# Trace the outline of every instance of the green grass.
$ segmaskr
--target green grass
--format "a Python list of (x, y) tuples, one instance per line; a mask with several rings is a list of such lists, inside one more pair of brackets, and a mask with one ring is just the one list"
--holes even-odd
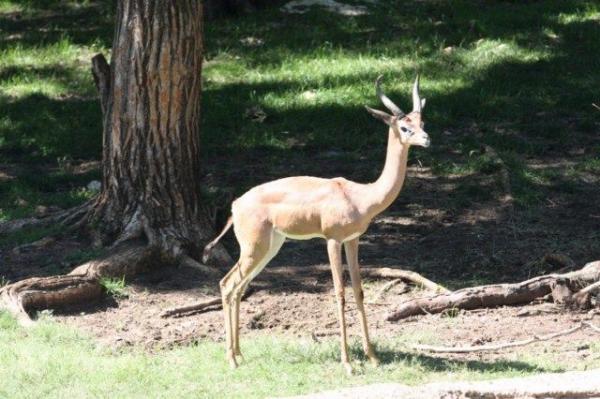
[(127, 287), (126, 286), (125, 277), (119, 278), (103, 278), (100, 280), (100, 284), (103, 288), (107, 294), (115, 298), (126, 298), (129, 296)]
[[(52, 321), (52, 317), (46, 316), (33, 328), (25, 329), (18, 327), (13, 319), (5, 314), (0, 313), (0, 342), (12, 344), (0, 344), (0, 397), (21, 398), (108, 397), (131, 398), (166, 397), (181, 398), (185, 397), (210, 398), (218, 397), (245, 398), (299, 394), (338, 387), (388, 381), (416, 384), (434, 381), (464, 379), (484, 379), (526, 375), (542, 371), (560, 371), (572, 366), (553, 361), (550, 356), (519, 355), (516, 360), (489, 362), (444, 360), (408, 352), (404, 346), (408, 342), (415, 342), (415, 337), (401, 337), (393, 342), (379, 342), (378, 349), (382, 362), (380, 368), (372, 368), (361, 355), (358, 342), (352, 343), (351, 350), (357, 374), (348, 378), (338, 361), (338, 344), (336, 339), (318, 343), (304, 339), (294, 339), (277, 336), (263, 336), (246, 337), (242, 343), (247, 363), (233, 371), (224, 360), (224, 352), (222, 343), (200, 342), (195, 345), (150, 353), (131, 348), (117, 351), (96, 345), (86, 337)], [(575, 366), (580, 369), (598, 366), (600, 347), (593, 343), (592, 354)]]

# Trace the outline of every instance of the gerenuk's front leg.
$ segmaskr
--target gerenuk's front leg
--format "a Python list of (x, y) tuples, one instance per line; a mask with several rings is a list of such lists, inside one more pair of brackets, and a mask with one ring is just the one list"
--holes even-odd
[(341, 247), (341, 243), (335, 240), (330, 239), (327, 242), (328, 253), (333, 277), (334, 287), (338, 308), (338, 317), (340, 329), (341, 351), (341, 361), (348, 374), (352, 375), (352, 368), (349, 359), (347, 347), (347, 339), (345, 317), (345, 300), (343, 276)]
[(343, 244), (344, 246), (354, 294), (361, 322), (362, 336), (362, 343), (365, 354), (369, 359), (373, 365), (377, 366), (379, 361), (374, 351), (369, 338), (368, 327), (364, 305), (364, 296), (362, 288), (361, 279), (358, 261), (358, 251), (359, 239), (356, 238)]

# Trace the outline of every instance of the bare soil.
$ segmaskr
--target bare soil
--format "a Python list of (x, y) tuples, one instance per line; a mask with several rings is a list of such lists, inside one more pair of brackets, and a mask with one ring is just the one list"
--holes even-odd
[[(562, 266), (538, 261), (545, 255), (558, 252), (571, 257), (579, 267), (585, 263), (600, 258), (600, 246), (598, 238), (597, 181), (596, 176), (587, 183), (579, 182), (575, 191), (549, 187), (542, 203), (530, 208), (515, 207), (514, 215), (510, 218), (499, 199), (504, 195), (497, 175), (435, 177), (427, 168), (411, 167), (405, 188), (391, 208), (375, 220), (361, 240), (360, 260), (363, 267), (388, 267), (412, 270), (451, 288), (482, 283), (516, 281), (557, 270)], [(80, 328), (111, 348), (133, 345), (151, 350), (208, 339), (218, 341), (224, 339), (221, 311), (210, 311), (180, 318), (160, 318), (164, 310), (218, 296), (218, 281), (190, 268), (167, 267), (141, 276), (127, 283), (127, 297), (107, 300), (54, 314), (58, 321)], [(279, 255), (250, 285), (255, 291), (241, 306), (242, 338), (249, 334), (272, 333), (321, 339), (338, 334), (333, 287), (323, 240), (287, 241)], [(371, 333), (376, 338), (408, 336), (414, 344), (420, 340), (451, 345), (471, 345), (521, 339), (566, 329), (585, 319), (600, 325), (600, 316), (593, 313), (576, 313), (548, 308), (551, 304), (538, 304), (517, 308), (508, 307), (461, 313), (454, 317), (435, 315), (411, 318), (395, 323), (385, 321), (386, 313), (411, 295), (424, 294), (398, 285), (375, 303), (367, 305)], [(35, 275), (50, 275), (69, 271), (77, 261), (64, 259), (69, 253), (91, 249), (85, 240), (71, 236), (16, 253), (10, 248), (0, 248), (3, 277), (12, 281)], [(269, 159), (269, 168), (262, 168), (258, 159), (238, 159), (234, 161), (249, 167), (237, 171), (231, 159), (214, 159), (207, 171), (205, 184), (224, 183), (231, 187), (242, 187), (286, 175), (306, 158), (306, 153)], [(315, 175), (343, 176), (360, 181), (369, 180), (376, 176), (380, 164), (329, 153), (315, 156), (312, 165), (303, 165), (303, 172)], [(527, 347), (533, 353), (550, 353), (558, 359), (581, 359), (593, 355), (588, 344), (599, 339), (586, 331), (580, 331), (572, 335)], [(519, 351), (506, 351), (495, 353), (438, 356), (470, 360), (511, 359)], [(359, 336), (359, 331), (352, 292), (347, 285), (348, 322), (351, 336)], [(364, 285), (367, 303), (376, 296), (386, 280), (365, 280)], [(487, 192), (491, 195), (458, 198), (455, 189), (466, 184)], [(234, 255), (237, 247), (231, 233), (225, 240)]]

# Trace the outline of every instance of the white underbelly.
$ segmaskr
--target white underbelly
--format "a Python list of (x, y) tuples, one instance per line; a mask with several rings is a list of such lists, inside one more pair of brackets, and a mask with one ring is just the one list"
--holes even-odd
[[(300, 235), (290, 234), (286, 232), (280, 230), (276, 230), (276, 232), (287, 238), (295, 240), (307, 240), (315, 238), (321, 238), (325, 239), (326, 237), (322, 234), (317, 233), (304, 235)], [(351, 240), (356, 238), (360, 236), (361, 232), (357, 232), (343, 239), (342, 242), (350, 241)]]
[(300, 235), (290, 234), (286, 232), (280, 230), (276, 230), (277, 232), (287, 238), (295, 240), (306, 240), (314, 238), (325, 238), (325, 236), (321, 234), (316, 234)]

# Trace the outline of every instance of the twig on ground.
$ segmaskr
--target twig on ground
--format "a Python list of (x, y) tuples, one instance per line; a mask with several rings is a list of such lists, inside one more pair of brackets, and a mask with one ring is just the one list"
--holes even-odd
[(475, 346), (450, 347), (426, 345), (412, 345), (411, 348), (418, 350), (436, 353), (467, 353), (487, 351), (495, 351), (508, 348), (523, 346), (538, 342), (550, 340), (558, 337), (572, 334), (586, 327), (590, 328), (596, 332), (600, 333), (600, 328), (588, 322), (582, 322), (578, 325), (558, 332), (540, 336), (535, 336), (529, 339), (505, 343)]
[[(212, 306), (222, 306), (222, 302), (221, 298), (214, 298), (205, 301), (189, 305), (178, 307), (168, 309), (159, 315), (163, 318), (170, 317), (179, 317), (193, 313), (197, 313), (203, 310)], [(220, 308), (216, 308), (216, 310)]]
[(546, 308), (522, 309), (515, 315), (518, 317), (522, 317), (535, 315), (544, 314), (555, 314), (559, 312), (559, 308), (555, 306), (551, 308)]
[(596, 332), (600, 333), (600, 327), (595, 326), (595, 325), (590, 322), (583, 322), (581, 323), (590, 328)]

